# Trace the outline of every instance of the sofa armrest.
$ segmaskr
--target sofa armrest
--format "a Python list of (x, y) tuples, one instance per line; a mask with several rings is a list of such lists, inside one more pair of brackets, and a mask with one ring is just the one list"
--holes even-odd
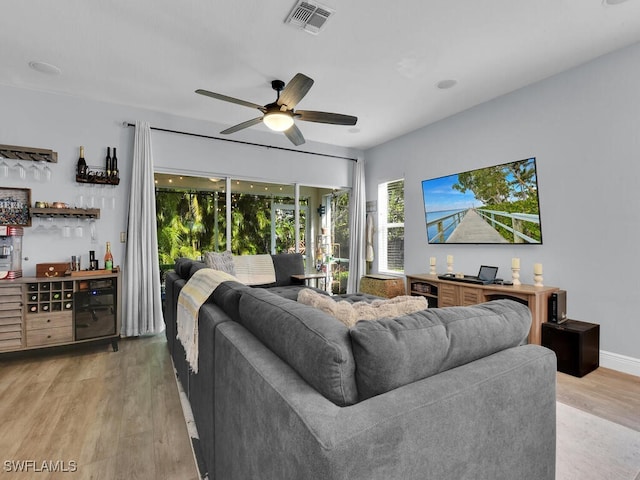
[(555, 474), (555, 354), (545, 348), (531, 345), (512, 348), (372, 398), (349, 407), (338, 407), (320, 395), (239, 324), (229, 322), (219, 326), (215, 338), (215, 372), (216, 478), (235, 479), (260, 478), (299, 479), (426, 479), (451, 480), (486, 478), (552, 480)]

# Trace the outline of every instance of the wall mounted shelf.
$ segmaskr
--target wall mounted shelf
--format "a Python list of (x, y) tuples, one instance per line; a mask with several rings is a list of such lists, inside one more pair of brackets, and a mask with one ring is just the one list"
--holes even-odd
[(32, 217), (66, 217), (87, 218), (100, 219), (100, 209), (64, 208), (32, 208), (31, 213)]
[(117, 185), (121, 182), (119, 177), (107, 177), (104, 175), (95, 175), (89, 174), (91, 175), (85, 176), (76, 175), (76, 182), (81, 183), (89, 184), (112, 185)]
[(31, 161), (57, 163), (57, 152), (50, 150), (30, 147), (26, 147), (7, 145), (0, 145), (0, 157), (8, 159), (21, 161), (22, 160)]

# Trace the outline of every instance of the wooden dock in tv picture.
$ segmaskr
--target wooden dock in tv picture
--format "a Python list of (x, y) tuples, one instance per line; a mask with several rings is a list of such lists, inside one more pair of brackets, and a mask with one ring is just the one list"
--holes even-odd
[(528, 339), (529, 343), (541, 344), (541, 327), (548, 319), (548, 300), (551, 294), (558, 291), (559, 287), (545, 286), (540, 287), (522, 284), (518, 286), (493, 284), (489, 285), (470, 284), (456, 281), (439, 279), (436, 275), (426, 274), (408, 274), (406, 278), (408, 295), (418, 295), (426, 297), (430, 307), (467, 306), (474, 305), (496, 299), (511, 299), (522, 303), (528, 306), (532, 314), (532, 323)]

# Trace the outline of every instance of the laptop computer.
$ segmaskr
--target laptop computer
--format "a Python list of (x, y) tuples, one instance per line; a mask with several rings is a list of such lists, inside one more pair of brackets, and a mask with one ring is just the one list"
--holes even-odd
[(470, 275), (465, 275), (462, 277), (457, 277), (453, 274), (439, 275), (438, 278), (448, 280), (458, 281), (462, 282), (487, 285), (487, 284), (491, 284), (495, 281), (498, 269), (499, 267), (482, 265), (479, 270), (478, 275), (474, 276)]

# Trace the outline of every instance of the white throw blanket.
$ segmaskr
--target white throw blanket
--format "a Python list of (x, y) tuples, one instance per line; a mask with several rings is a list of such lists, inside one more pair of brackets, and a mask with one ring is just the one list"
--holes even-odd
[(194, 273), (182, 289), (178, 297), (177, 314), (177, 337), (181, 342), (185, 350), (186, 358), (193, 372), (198, 374), (198, 314), (200, 308), (221, 282), (232, 280), (237, 281), (236, 277), (224, 272), (207, 268), (203, 268)]
[(262, 285), (276, 282), (275, 270), (271, 256), (267, 254), (258, 254), (256, 255), (242, 255), (233, 257), (235, 273), (238, 281), (246, 285)]

